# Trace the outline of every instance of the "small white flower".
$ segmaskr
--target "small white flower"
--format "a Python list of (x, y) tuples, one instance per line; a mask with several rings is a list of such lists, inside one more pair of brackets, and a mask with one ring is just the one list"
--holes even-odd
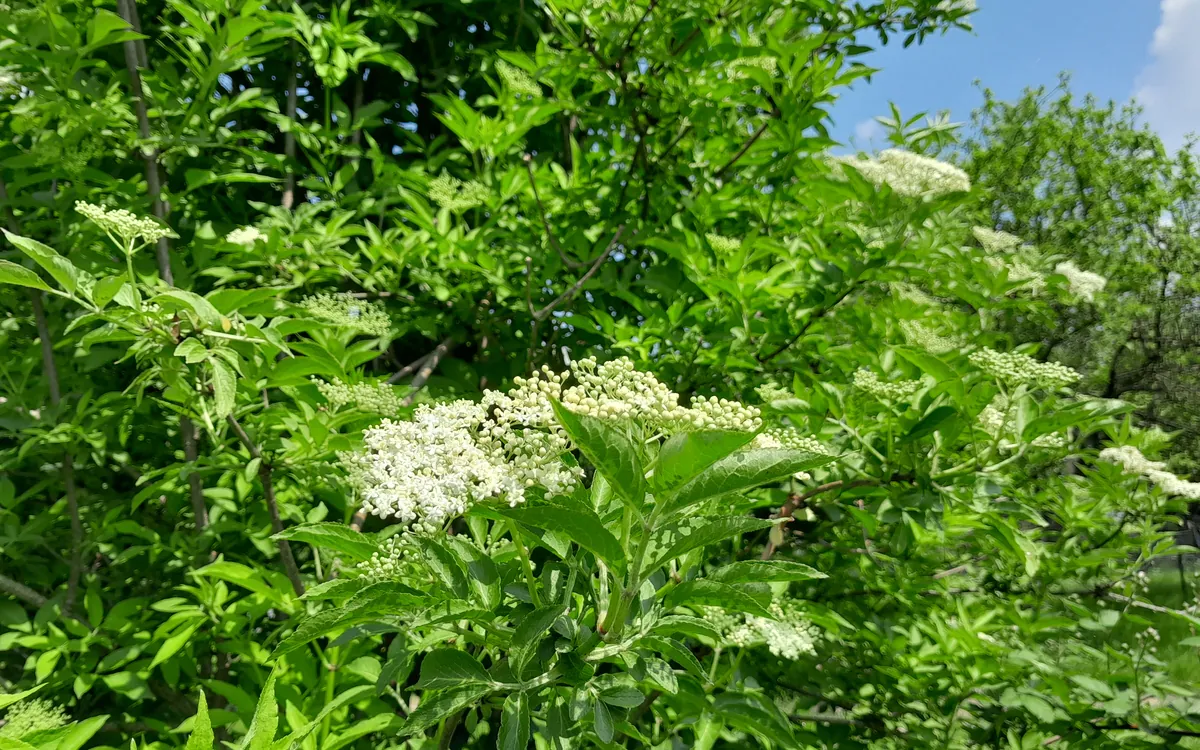
[(251, 247), (259, 240), (265, 240), (266, 236), (260, 230), (253, 226), (247, 226), (233, 230), (226, 235), (225, 240), (231, 243)]
[(1063, 262), (1056, 265), (1055, 272), (1064, 276), (1068, 279), (1069, 289), (1072, 294), (1089, 302), (1093, 302), (1096, 294), (1104, 290), (1108, 280), (1101, 275), (1082, 270), (1070, 262)]

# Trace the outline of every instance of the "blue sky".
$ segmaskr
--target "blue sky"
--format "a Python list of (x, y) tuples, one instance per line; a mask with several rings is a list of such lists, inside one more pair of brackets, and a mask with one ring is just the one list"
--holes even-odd
[(1170, 147), (1178, 147), (1186, 132), (1200, 132), (1200, 0), (978, 0), (979, 10), (972, 18), (974, 33), (955, 31), (904, 50), (898, 42), (869, 55), (865, 62), (881, 70), (868, 82), (860, 81), (834, 106), (834, 138), (867, 149), (883, 145), (872, 117), (887, 113), (889, 102), (894, 101), (905, 115), (949, 109), (953, 120), (965, 122), (982, 98), (975, 80), (1005, 99), (1015, 98), (1025, 86), (1054, 85), (1061, 70), (1071, 72), (1074, 91), (1123, 102), (1135, 96), (1146, 108), (1145, 119), (1160, 132)]

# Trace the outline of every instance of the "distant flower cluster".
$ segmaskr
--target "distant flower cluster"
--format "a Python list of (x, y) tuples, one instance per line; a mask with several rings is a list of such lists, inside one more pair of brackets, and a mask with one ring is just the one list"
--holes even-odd
[(536, 81), (523, 70), (504, 61), (496, 61), (496, 70), (505, 87), (515, 94), (537, 98), (543, 97), (543, 91)]
[(914, 153), (897, 149), (889, 149), (882, 152), (874, 159), (864, 159), (856, 157), (837, 157), (834, 161), (857, 170), (866, 178), (877, 185), (886, 185), (899, 195), (910, 197), (931, 197), (958, 192), (969, 192), (971, 188), (969, 176), (956, 166)]
[(877, 374), (869, 370), (861, 369), (855, 372), (853, 379), (854, 386), (881, 401), (893, 401), (905, 398), (916, 392), (920, 386), (920, 380), (907, 380), (891, 382), (881, 380)]
[(160, 238), (177, 236), (171, 230), (152, 219), (140, 217), (124, 209), (111, 209), (77, 200), (75, 210), (87, 218), (124, 248), (129, 248), (139, 236), (145, 244), (156, 243)]
[(708, 233), (706, 236), (707, 241), (714, 251), (721, 254), (730, 254), (738, 251), (741, 247), (742, 241), (737, 238), (728, 237), (713, 233)]
[(312, 382), (334, 410), (350, 405), (362, 411), (383, 415), (395, 415), (402, 409), (402, 400), (396, 393), (393, 387), (386, 383), (365, 383), (347, 384), (338, 379), (328, 382), (313, 377)]
[(805, 655), (816, 654), (815, 643), (821, 633), (790, 600), (776, 600), (769, 607), (772, 616), (768, 618), (749, 614), (734, 614), (715, 607), (703, 607), (704, 617), (720, 635), (721, 645), (727, 647), (744, 648), (765, 645), (773, 655), (789, 660), (795, 660)]
[(1073, 262), (1061, 262), (1055, 268), (1055, 272), (1066, 277), (1068, 281), (1071, 294), (1092, 303), (1096, 295), (1104, 289), (1107, 283), (1107, 279), (1101, 275), (1078, 268)]
[(48, 700), (40, 699), (25, 699), (8, 707), (3, 726), (0, 726), (0, 738), (18, 739), (31, 734), (60, 728), (68, 724), (70, 719), (62, 708)]
[(1166, 463), (1149, 460), (1134, 446), (1127, 445), (1106, 448), (1100, 452), (1099, 459), (1120, 465), (1129, 473), (1140, 475), (1160, 488), (1165, 494), (1181, 496), (1193, 500), (1200, 499), (1200, 483), (1187, 481), (1166, 470)]
[(971, 232), (984, 250), (991, 255), (1001, 255), (1013, 252), (1022, 245), (1022, 240), (1012, 234), (983, 227), (975, 227)]
[(925, 324), (914, 321), (901, 321), (899, 325), (908, 343), (923, 349), (932, 354), (943, 354), (960, 348), (963, 343), (961, 338), (943, 336)]
[(1014, 352), (999, 352), (987, 347), (969, 355), (970, 362), (992, 377), (1008, 384), (1031, 383), (1050, 390), (1061, 388), (1076, 382), (1081, 376), (1075, 371), (1056, 362), (1042, 362), (1026, 355)]
[(259, 240), (265, 240), (266, 236), (258, 228), (251, 226), (247, 226), (233, 230), (226, 235), (225, 240), (231, 243), (251, 247)]
[[(758, 408), (714, 397), (698, 397), (687, 407), (678, 404), (679, 396), (649, 374), (637, 371), (631, 361), (624, 358), (602, 363), (590, 358), (573, 362), (569, 372), (555, 373), (545, 368), (527, 378), (515, 378), (515, 386), (506, 392), (486, 391), (479, 403), (465, 400), (418, 407), (411, 422), (386, 420), (365, 432), (363, 450), (341, 456), (353, 486), (358, 490), (368, 511), (382, 517), (394, 517), (423, 531), (433, 530), (481, 500), (497, 498), (514, 505), (524, 502), (527, 489), (538, 486), (552, 496), (572, 493), (583, 473), (577, 465), (562, 458), (574, 448), (553, 409), (554, 400), (572, 412), (606, 420), (629, 419), (664, 433), (704, 430), (758, 431), (763, 423)], [(818, 443), (782, 433), (779, 442), (791, 448), (825, 452)], [(335, 387), (336, 398), (344, 395)]]
[(745, 57), (737, 58), (729, 63), (730, 72), (729, 77), (735, 80), (745, 78), (746, 75), (743, 69), (748, 68), (756, 68), (773, 75), (777, 73), (778, 69), (778, 60), (774, 56), (762, 55), (763, 56)]
[(304, 298), (300, 305), (315, 317), (340, 326), (357, 330), (365, 334), (382, 336), (388, 333), (391, 327), (390, 319), (382, 305), (357, 299), (348, 293), (329, 294), (324, 293)]
[(451, 176), (444, 174), (430, 180), (427, 192), (428, 197), (436, 204), (453, 212), (458, 213), (484, 204), (489, 196), (489, 191), (486, 186), (476, 181), (463, 182)]
[[(979, 414), (977, 420), (979, 427), (994, 440), (1000, 449), (1009, 451), (1018, 449), (1022, 443), (1016, 433), (1015, 415), (1011, 411), (1009, 399), (1002, 394), (997, 394), (992, 400)], [(1028, 442), (1029, 447), (1045, 449), (1059, 449), (1065, 447), (1068, 442), (1067, 435), (1060, 433), (1052, 433), (1039, 436)]]

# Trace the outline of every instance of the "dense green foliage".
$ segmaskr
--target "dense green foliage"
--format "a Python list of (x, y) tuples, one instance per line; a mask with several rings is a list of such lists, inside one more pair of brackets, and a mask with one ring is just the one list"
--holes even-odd
[[(116, 8), (62, 2), (4, 5), (0, 49), (0, 186), (7, 231), (0, 257), (0, 710), (0, 750), (154, 747), (285, 749), (500, 747), (1108, 748), (1179, 744), (1200, 731), (1196, 675), (1167, 663), (1199, 623), (1188, 600), (1154, 603), (1146, 572), (1186, 551), (1173, 538), (1200, 486), (1166, 471), (1167, 437), (1138, 425), (1181, 420), (1187, 405), (1104, 378), (1169, 347), (1143, 332), (1188, 303), (1194, 167), (1109, 110), (987, 101), (979, 137), (964, 148), (964, 170), (916, 154), (954, 149), (952, 127), (893, 122), (896, 149), (873, 157), (831, 158), (827, 111), (840, 89), (870, 72), (856, 61), (876, 43), (911, 43), (967, 25), (967, 5), (930, 0), (475, 3), (295, 5), (120, 1)], [(1181, 346), (1154, 361), (1185, 383), (1190, 365)], [(1025, 126), (1047, 134), (1045, 151), (1013, 152)]]

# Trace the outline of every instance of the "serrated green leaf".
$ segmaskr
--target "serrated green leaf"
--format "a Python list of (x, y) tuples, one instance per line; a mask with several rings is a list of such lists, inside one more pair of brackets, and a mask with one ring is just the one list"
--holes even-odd
[(215, 416), (221, 420), (232, 413), (236, 404), (236, 376), (232, 368), (222, 360), (214, 358), (209, 361), (208, 365), (211, 371), (211, 382), (213, 390), (213, 408)]
[(605, 477), (616, 493), (635, 508), (640, 508), (645, 497), (644, 474), (637, 447), (626, 432), (618, 428), (611, 423), (591, 416), (575, 414), (557, 401), (552, 404), (559, 421), (574, 443), (584, 455)]
[(564, 610), (558, 604), (537, 609), (527, 614), (515, 630), (511, 642), (509, 659), (514, 674), (519, 676), (525, 665), (536, 650), (537, 644), (550, 629), (554, 622)]
[(614, 736), (614, 727), (612, 715), (607, 705), (598, 698), (596, 698), (593, 704), (594, 727), (597, 735), (602, 742), (607, 743), (611, 742)]
[(34, 695), (46, 687), (44, 683), (22, 692), (7, 694), (0, 694), (0, 709), (3, 709), (18, 702)]
[(496, 509), (496, 513), (525, 525), (561, 533), (608, 564), (613, 570), (624, 571), (625, 557), (620, 544), (614, 536), (605, 529), (599, 517), (583, 508), (569, 508), (552, 505), (521, 505), (514, 508), (503, 507)]
[(369, 537), (343, 524), (328, 522), (296, 524), (275, 535), (271, 538), (303, 542), (338, 552), (357, 562), (368, 560), (378, 551), (378, 546)]
[(721, 541), (725, 541), (748, 532), (762, 530), (775, 525), (775, 521), (738, 516), (734, 517), (702, 518), (687, 518), (676, 523), (667, 525), (656, 531), (647, 550), (647, 558), (653, 561), (646, 569), (653, 570), (672, 559), (680, 557), (690, 551)]
[(5, 237), (28, 257), (44, 269), (64, 290), (73, 295), (78, 291), (80, 279), (82, 272), (65, 258), (53, 249), (35, 240), (11, 233), (6, 230), (0, 230), (4, 232)]
[(208, 712), (205, 692), (201, 690), (199, 696), (197, 712), (194, 720), (192, 730), (184, 750), (212, 750), (215, 739)]
[(668, 594), (664, 604), (669, 608), (682, 605), (708, 605), (769, 618), (771, 614), (762, 601), (744, 589), (745, 584), (728, 584), (702, 579), (684, 582)]
[(650, 649), (683, 667), (687, 672), (700, 679), (706, 680), (707, 676), (702, 665), (690, 649), (674, 639), (660, 636), (644, 636), (637, 644), (639, 648), (644, 647)]
[(423, 700), (400, 729), (400, 736), (407, 736), (420, 732), (462, 709), (476, 703), (492, 689), (488, 685), (471, 685), (443, 692)]
[(22, 266), (6, 260), (0, 260), (0, 283), (16, 285), (46, 291), (51, 291), (50, 287), (33, 271)]
[(417, 688), (431, 690), (475, 684), (491, 684), (492, 680), (482, 665), (467, 653), (454, 649), (437, 649), (426, 654), (422, 660)]
[(654, 485), (665, 490), (673, 489), (693, 478), (705, 469), (742, 448), (753, 439), (755, 433), (720, 431), (697, 431), (674, 434), (664, 442), (660, 450), (654, 476)]
[(722, 583), (799, 581), (826, 578), (825, 574), (807, 565), (795, 562), (779, 560), (751, 560), (736, 562), (725, 566), (713, 572), (708, 578)]
[(714, 463), (678, 489), (665, 503), (668, 509), (680, 509), (707, 499), (750, 489), (789, 478), (796, 473), (810, 470), (831, 463), (837, 457), (816, 455), (808, 452), (778, 449), (756, 449), (736, 452)]
[(244, 750), (270, 750), (275, 738), (278, 725), (279, 707), (275, 697), (274, 687), (277, 673), (273, 670), (268, 677), (256, 706), (255, 712), (247, 733), (241, 745)]
[(463, 600), (468, 599), (470, 595), (470, 590), (466, 573), (458, 558), (445, 547), (440, 541), (428, 536), (416, 536), (415, 539), (423, 554), (427, 564), (437, 578), (451, 593), (455, 598)]
[(509, 695), (506, 699), (503, 708), (497, 746), (497, 750), (525, 750), (529, 744), (530, 736), (530, 722), (529, 699), (523, 691)]
[(493, 610), (500, 604), (502, 596), (500, 573), (494, 561), (470, 541), (459, 536), (445, 538), (445, 542), (457, 556), (460, 561), (465, 565), (468, 583), (475, 598), (484, 609)]

